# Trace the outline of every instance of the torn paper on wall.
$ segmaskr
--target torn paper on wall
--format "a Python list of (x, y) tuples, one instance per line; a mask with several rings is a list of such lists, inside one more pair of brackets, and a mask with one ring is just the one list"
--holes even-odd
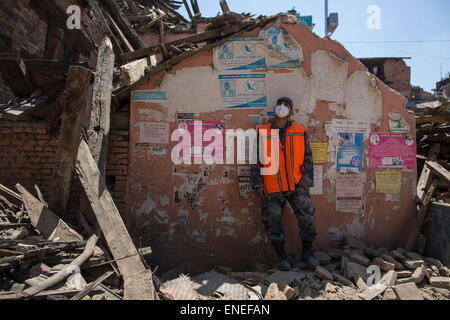
[(338, 119), (333, 119), (332, 122), (332, 127), (333, 129), (336, 133), (343, 132), (355, 134), (355, 133), (368, 134), (370, 131), (370, 126), (369, 122), (365, 121), (354, 120)]
[(394, 133), (409, 133), (410, 131), (410, 126), (404, 117), (399, 113), (389, 113), (389, 121), (390, 131)]
[(323, 193), (323, 167), (321, 166), (314, 166), (314, 187), (310, 188), (310, 194), (313, 195), (322, 195)]
[(161, 102), (167, 100), (167, 96), (166, 91), (147, 91), (144, 90), (140, 91), (135, 91), (131, 92), (131, 101), (134, 102), (143, 102), (156, 103)]
[(242, 199), (249, 199), (251, 191), (252, 191), (250, 179), (250, 173), (251, 169), (250, 166), (242, 166), (238, 167), (238, 179), (239, 193)]

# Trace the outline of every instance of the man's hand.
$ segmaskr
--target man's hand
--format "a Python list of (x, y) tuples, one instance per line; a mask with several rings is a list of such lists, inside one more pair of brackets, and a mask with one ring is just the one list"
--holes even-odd
[(266, 195), (265, 191), (263, 187), (259, 187), (255, 188), (255, 191), (259, 197), (263, 199), (264, 197), (265, 199)]
[(310, 190), (310, 186), (309, 183), (307, 183), (303, 178), (300, 182), (300, 186), (302, 186), (309, 194)]

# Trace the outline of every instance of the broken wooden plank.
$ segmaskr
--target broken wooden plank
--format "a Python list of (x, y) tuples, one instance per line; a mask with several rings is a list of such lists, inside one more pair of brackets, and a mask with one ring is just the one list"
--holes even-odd
[(12, 92), (17, 96), (22, 97), (28, 97), (33, 91), (33, 84), (26, 66), (23, 61), (18, 54), (10, 53), (0, 53), (0, 73), (2, 73), (5, 83), (10, 87)]
[(104, 281), (114, 274), (114, 272), (112, 271), (103, 275), (99, 278), (93, 282), (89, 284), (86, 288), (78, 293), (69, 300), (80, 300), (87, 295), (99, 285)]
[(72, 175), (77, 156), (78, 148), (81, 137), (81, 122), (85, 112), (86, 103), (92, 75), (92, 72), (88, 69), (76, 66), (70, 66), (69, 71), (66, 88), (66, 93), (64, 109), (59, 137), (59, 143), (56, 156), (57, 160), (57, 164), (53, 174), (53, 188), (50, 194), (49, 207), (63, 217), (66, 215), (67, 205), (69, 198)]
[(231, 11), (230, 10), (226, 0), (220, 0), (220, 5), (223, 12), (223, 13), (227, 13)]
[[(423, 198), (425, 194), (427, 187), (431, 184), (432, 180), (431, 169), (427, 166), (425, 165), (421, 173), (417, 186), (417, 196), (421, 204), (423, 202)], [(432, 161), (436, 160), (440, 150), (440, 144), (434, 144), (430, 150), (428, 156), (428, 160), (432, 160)]]
[(152, 280), (152, 274), (150, 270), (146, 269), (141, 260), (138, 252), (132, 240), (118, 211), (93, 158), (86, 143), (82, 141), (79, 148), (76, 168), (80, 181), (91, 204), (93, 211), (102, 230), (104, 236), (113, 256), (117, 261), (118, 268), (122, 275), (124, 282), (124, 293), (125, 299), (145, 299), (152, 300), (157, 299)]
[(64, 30), (60, 28), (58, 28), (50, 24), (48, 26), (47, 38), (44, 57), (47, 59), (56, 59), (58, 55), (64, 35)]
[(21, 299), (28, 298), (53, 286), (59, 283), (65, 279), (70, 276), (69, 268), (74, 267), (79, 267), (88, 260), (93, 255), (98, 238), (96, 235), (93, 235), (88, 241), (84, 250), (82, 254), (75, 259), (71, 264), (60, 271), (56, 274), (43, 281), (37, 285), (27, 289), (20, 293), (17, 298)]
[(413, 229), (409, 237), (407, 244), (405, 248), (407, 251), (411, 251), (415, 248), (417, 244), (417, 240), (420, 234), (422, 228), (426, 221), (428, 209), (428, 207), (435, 192), (437, 187), (438, 181), (436, 178), (431, 184), (424, 198), (423, 203), (418, 212), (416, 224)]
[(100, 46), (97, 61), (97, 68), (94, 81), (93, 96), (91, 112), (91, 119), (88, 131), (88, 144), (92, 155), (97, 164), (104, 180), (106, 174), (107, 152), (109, 139), (111, 106), (111, 101), (114, 65), (115, 57), (113, 51), (112, 44), (109, 38), (105, 38)]
[(3, 193), (19, 201), (20, 202), (22, 202), (22, 200), (21, 196), (17, 193), (11, 190), (5, 186), (1, 184), (0, 185), (0, 191), (5, 192)]
[(67, 75), (70, 66), (78, 66), (86, 68), (89, 68), (89, 64), (85, 62), (75, 62), (54, 60), (42, 59), (24, 59), (24, 62), (28, 70), (33, 74), (39, 74), (58, 75), (63, 76)]
[(191, 20), (193, 20), (193, 16), (190, 8), (187, 2), (187, 0), (183, 0), (184, 8), (185, 6), (186, 12), (187, 12), (190, 19)]
[(59, 238), (59, 241), (69, 242), (74, 241), (82, 241), (83, 237), (70, 227), (52, 211), (48, 208), (40, 201), (37, 199), (22, 186), (18, 183), (16, 187), (20, 193), (26, 208), (32, 224), (47, 240), (55, 240)]
[(426, 161), (426, 166), (432, 170), (433, 174), (434, 174), (443, 179), (448, 183), (450, 184), (450, 172), (448, 171), (436, 161)]
[(105, 12), (105, 17), (110, 26), (114, 32), (120, 39), (123, 45), (124, 50), (121, 51), (129, 52), (133, 52), (134, 50), (133, 46), (131, 44), (127, 38), (116, 23), (115, 21), (108, 12)]
[(136, 49), (144, 48), (146, 45), (140, 37), (133, 28), (116, 1), (114, 0), (103, 0), (109, 10), (109, 12), (114, 19), (118, 24), (121, 30), (126, 36), (128, 40), (132, 45)]

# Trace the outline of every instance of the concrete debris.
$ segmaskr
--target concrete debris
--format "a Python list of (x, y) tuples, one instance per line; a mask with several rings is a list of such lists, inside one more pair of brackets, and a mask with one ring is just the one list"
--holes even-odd
[(390, 287), (396, 284), (397, 278), (397, 272), (390, 270), (381, 278), (380, 282), (385, 285), (389, 287)]
[(382, 300), (391, 300), (389, 301), (395, 300), (399, 300), (398, 296), (392, 288), (387, 288), (383, 296)]
[(400, 300), (424, 300), (423, 297), (420, 292), (415, 283), (408, 283), (404, 284), (400, 284), (393, 287), (394, 290), (398, 296)]
[(286, 296), (280, 291), (277, 284), (276, 283), (272, 283), (269, 287), (264, 298), (264, 300), (287, 300)]
[(333, 279), (332, 273), (325, 269), (319, 266), (318, 265), (315, 269), (315, 275), (321, 279), (324, 280), (328, 280), (332, 281)]
[(373, 264), (378, 265), (381, 269), (382, 270), (386, 271), (393, 270), (396, 268), (395, 264), (388, 262), (385, 260), (379, 257), (378, 257), (372, 260), (372, 262)]
[(450, 278), (448, 277), (432, 277), (430, 280), (430, 285), (433, 287), (437, 288), (450, 289)]

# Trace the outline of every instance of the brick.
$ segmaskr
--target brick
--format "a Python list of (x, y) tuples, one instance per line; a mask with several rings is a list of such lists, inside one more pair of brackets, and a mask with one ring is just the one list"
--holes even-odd
[(332, 272), (333, 279), (338, 282), (347, 286), (353, 287), (354, 285), (354, 283), (345, 277), (341, 275), (336, 272)]
[(343, 252), (342, 249), (334, 248), (327, 248), (323, 250), (323, 251), (334, 259), (338, 259), (342, 256)]
[(415, 283), (415, 279), (413, 277), (409, 277), (407, 278), (402, 278), (397, 280), (396, 284), (402, 284), (411, 283)]
[(275, 283), (271, 283), (265, 295), (264, 300), (287, 300), (286, 296), (278, 289), (278, 285)]
[(394, 270), (390, 270), (381, 278), (380, 282), (385, 285), (389, 287), (390, 287), (396, 284), (397, 278), (397, 274)]
[(384, 292), (387, 288), (387, 286), (381, 283), (377, 283), (379, 284), (370, 287), (366, 290), (358, 295), (360, 297), (365, 300), (372, 300), (384, 293)]
[(353, 279), (356, 283), (357, 278), (359, 277), (366, 281), (368, 276), (367, 273), (367, 267), (365, 267), (356, 263), (350, 261), (346, 263), (345, 268), (344, 276), (349, 279)]
[(298, 296), (294, 288), (293, 288), (288, 285), (286, 285), (283, 290), (282, 292), (287, 299), (288, 300), (292, 300), (296, 298)]
[(370, 266), (370, 259), (367, 258), (363, 256), (355, 254), (351, 255), (350, 254), (349, 260), (356, 263), (367, 267)]
[(376, 250), (372, 248), (366, 248), (368, 247), (364, 248), (364, 253), (368, 256), (372, 258), (378, 257), (380, 255), (380, 251)]
[(315, 251), (314, 254), (315, 258), (317, 258), (322, 265), (325, 265), (331, 262), (332, 258), (327, 254), (321, 251)]
[(419, 284), (424, 281), (425, 276), (425, 272), (423, 268), (424, 267), (418, 267), (420, 268), (416, 268), (412, 275), (412, 278), (415, 280), (413, 281), (417, 284)]
[(383, 299), (381, 300), (389, 300), (387, 301), (399, 300), (399, 298), (395, 292), (392, 288), (387, 288), (383, 296)]
[(364, 291), (368, 289), (368, 287), (365, 281), (360, 277), (358, 277), (355, 281), (356, 285), (360, 291)]
[(406, 270), (402, 270), (400, 271), (396, 271), (397, 275), (397, 278), (404, 278), (411, 277), (412, 275), (412, 271)]
[(406, 268), (399, 262), (391, 256), (389, 254), (383, 253), (383, 254), (379, 256), (384, 260), (395, 265), (395, 269), (401, 270)]
[(394, 290), (398, 296), (400, 300), (424, 300), (423, 297), (420, 292), (415, 283), (408, 283), (404, 284), (400, 284), (393, 287)]
[(414, 260), (423, 260), (423, 258), (420, 254), (412, 252), (405, 252), (404, 255), (408, 258)]
[(423, 260), (419, 260), (405, 259), (407, 260), (403, 260), (403, 263), (406, 268), (411, 269), (415, 269), (422, 266), (424, 263), (424, 261)]
[(332, 281), (333, 279), (332, 273), (325, 269), (319, 266), (317, 266), (314, 272), (317, 277), (323, 280), (328, 280)]
[(450, 277), (432, 277), (430, 280), (430, 285), (435, 288), (437, 288), (450, 289)]
[(381, 269), (385, 271), (394, 270), (395, 268), (395, 264), (390, 263), (379, 257), (378, 257), (372, 260), (372, 262), (373, 264), (378, 265)]

